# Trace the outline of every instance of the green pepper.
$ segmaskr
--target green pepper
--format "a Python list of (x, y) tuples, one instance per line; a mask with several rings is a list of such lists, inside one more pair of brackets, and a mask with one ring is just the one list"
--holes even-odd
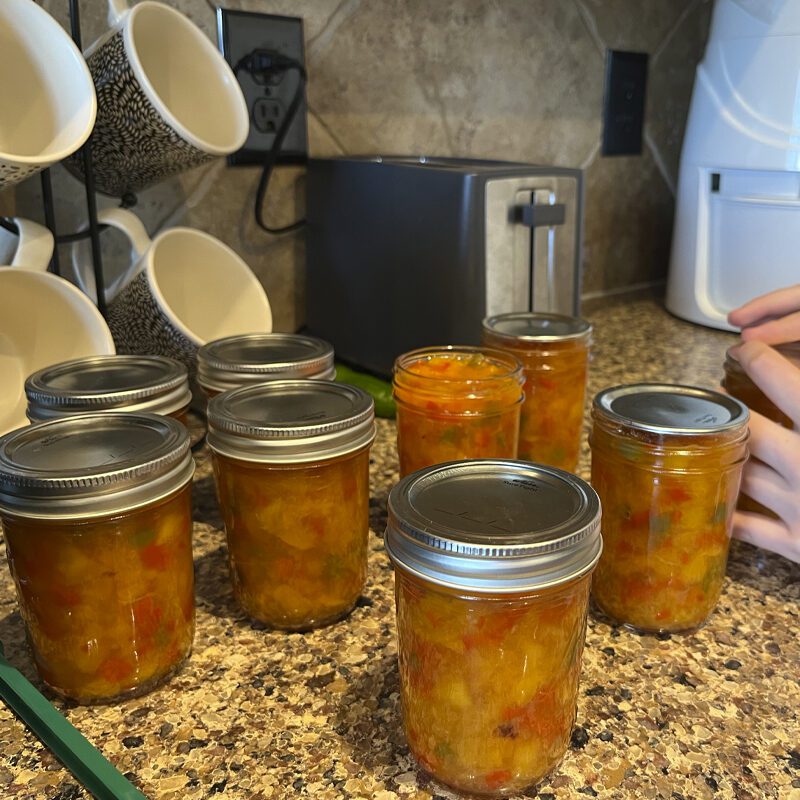
[(354, 370), (341, 364), (336, 364), (336, 378), (338, 382), (349, 384), (362, 389), (372, 396), (375, 404), (375, 414), (380, 417), (387, 418), (394, 418), (396, 413), (396, 407), (392, 392), (391, 384), (374, 376)]
[(461, 434), (462, 434), (461, 430), (456, 426), (446, 427), (441, 434), (440, 439), (442, 443), (454, 445), (462, 438)]

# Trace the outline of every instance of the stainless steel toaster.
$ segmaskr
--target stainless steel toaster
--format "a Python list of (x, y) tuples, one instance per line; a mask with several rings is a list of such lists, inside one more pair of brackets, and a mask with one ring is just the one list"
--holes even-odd
[(380, 375), (389, 376), (395, 356), (420, 346), (479, 343), (482, 318), (502, 312), (529, 310), (579, 314), (582, 207), (582, 176), (580, 170), (503, 162), (442, 158), (378, 156), (310, 159), (307, 180), (307, 329), (332, 343), (339, 359)]

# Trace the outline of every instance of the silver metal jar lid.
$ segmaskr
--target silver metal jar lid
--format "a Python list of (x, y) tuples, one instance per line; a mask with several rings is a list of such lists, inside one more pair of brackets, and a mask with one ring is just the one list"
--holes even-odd
[(335, 377), (334, 350), (330, 344), (318, 338), (296, 334), (272, 333), (257, 333), (227, 337), (207, 343), (200, 348), (197, 355), (198, 381), (206, 388), (221, 391), (249, 384), (273, 380), (305, 379), (329, 380)]
[(493, 593), (513, 593), (541, 589), (570, 581), (588, 573), (598, 561), (603, 546), (600, 531), (600, 501), (595, 491), (585, 481), (560, 469), (522, 461), (488, 459), (440, 464), (411, 474), (393, 488), (389, 496), (385, 545), (391, 559), (404, 569), (430, 582), (460, 590)]
[(593, 405), (594, 411), (613, 421), (635, 429), (662, 434), (696, 435), (711, 434), (746, 427), (750, 413), (745, 405), (731, 396), (703, 388), (682, 385), (642, 383), (613, 387), (600, 392), (595, 398)]
[(243, 460), (270, 463), (298, 463), (331, 458), (353, 452), (371, 443), (375, 436), (374, 401), (366, 392), (353, 386), (326, 381), (274, 381), (228, 391), (213, 398), (208, 405), (208, 429), (207, 442), (212, 449), (220, 454)]
[(0, 438), (0, 508), (2, 512), (25, 517), (75, 519), (108, 515), (146, 505), (171, 493), (190, 480), (195, 469), (189, 446), (189, 435), (185, 427), (172, 418), (148, 413), (103, 412), (47, 421), (16, 430)]
[(116, 410), (170, 414), (187, 406), (192, 399), (186, 367), (173, 359), (159, 356), (109, 355), (82, 358), (64, 362), (47, 367), (31, 375), (25, 382), (25, 390), (28, 400), (28, 417), (33, 421), (58, 418), (86, 412)]
[(593, 326), (585, 319), (558, 314), (530, 312), (512, 312), (489, 317), (483, 320), (483, 329), (495, 336), (510, 340), (526, 340), (540, 342), (582, 338), (590, 334)]

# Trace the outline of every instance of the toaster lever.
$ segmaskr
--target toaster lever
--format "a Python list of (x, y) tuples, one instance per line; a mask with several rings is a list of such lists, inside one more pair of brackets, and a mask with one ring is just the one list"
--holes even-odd
[(564, 224), (566, 215), (566, 208), (564, 204), (533, 204), (519, 206), (519, 220), (522, 224), (532, 228), (537, 227), (546, 227)]

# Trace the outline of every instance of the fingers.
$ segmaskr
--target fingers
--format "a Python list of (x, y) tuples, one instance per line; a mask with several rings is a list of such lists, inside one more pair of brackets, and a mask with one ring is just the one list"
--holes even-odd
[[(763, 343), (754, 341), (745, 343), (736, 348), (735, 356), (747, 374), (773, 403), (792, 420), (796, 428), (800, 428), (800, 370), (789, 361), (774, 350)], [(762, 459), (770, 463), (769, 459)]]
[(794, 312), (781, 317), (765, 321), (752, 326), (748, 326), (743, 329), (741, 334), (743, 341), (759, 341), (769, 344), (781, 344), (800, 340), (800, 312)]
[(752, 456), (766, 464), (776, 472), (791, 486), (795, 485), (799, 477), (800, 467), (797, 462), (800, 445), (794, 432), (783, 427), (756, 413), (751, 411), (749, 449)]
[(774, 520), (759, 514), (736, 511), (733, 518), (733, 536), (739, 539), (779, 554), (795, 562), (800, 562), (800, 536), (793, 535), (787, 526), (781, 520)]
[(728, 320), (731, 324), (740, 327), (746, 327), (754, 325), (773, 317), (782, 316), (800, 310), (800, 284), (771, 292), (756, 298), (729, 313)]
[(756, 460), (751, 459), (746, 465), (742, 478), (741, 491), (776, 514), (790, 526), (795, 527), (798, 522), (798, 506), (796, 493), (792, 491), (785, 479), (770, 467)]

